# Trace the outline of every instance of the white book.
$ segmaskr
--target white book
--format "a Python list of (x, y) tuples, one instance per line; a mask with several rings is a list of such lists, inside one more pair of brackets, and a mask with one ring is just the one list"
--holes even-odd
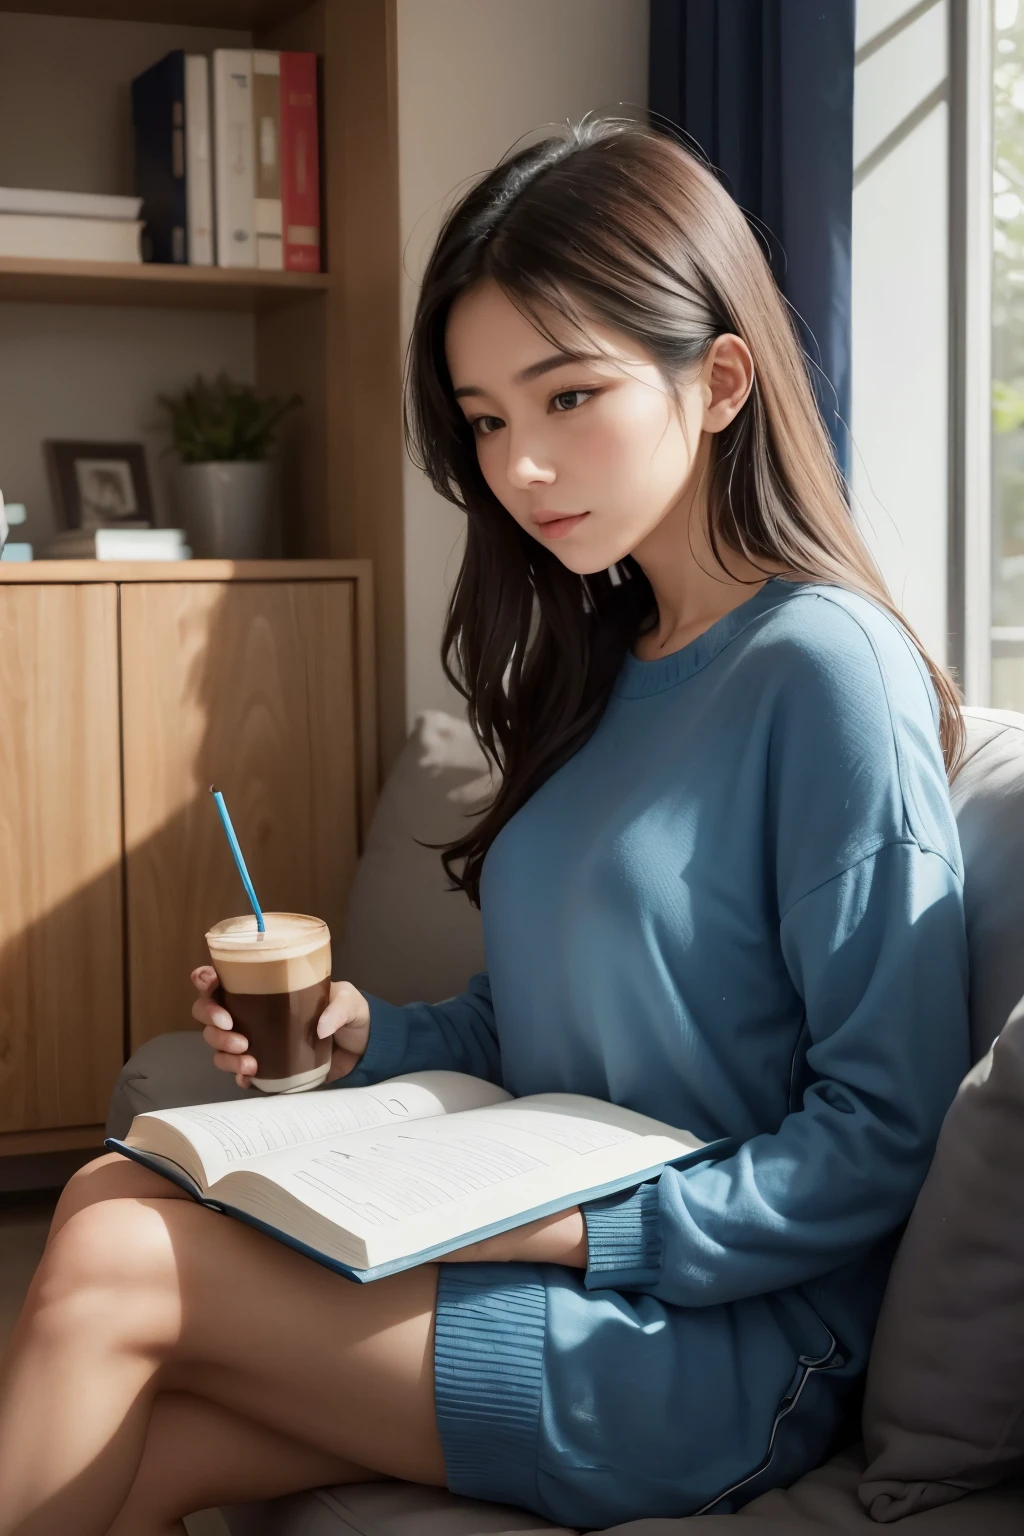
[(40, 189), (6, 188), (0, 187), (0, 213), (17, 213), (124, 221), (133, 221), (139, 218), (142, 201), (139, 197), (91, 194)]
[(252, 267), (256, 265), (255, 199), (254, 188), (252, 89), (252, 51), (219, 49), (212, 53), (212, 67), (214, 119), (213, 139), (216, 245), (217, 264), (223, 267)]
[(253, 53), (253, 142), (255, 193), (255, 220), (258, 267), (280, 271), (284, 266), (281, 182), (281, 140), (280, 55), (277, 51), (257, 50)]
[(105, 1145), (170, 1178), (202, 1204), (242, 1220), (323, 1264), (358, 1281), (368, 1281), (425, 1262), (490, 1235), (644, 1181), (665, 1167), (695, 1161), (713, 1149), (689, 1133), (620, 1107), (583, 1096), (553, 1093), (515, 1099), (495, 1085), (463, 1074), (431, 1071), (408, 1074), (368, 1088), (334, 1089), (137, 1114), (125, 1140), (108, 1139)]
[(183, 530), (171, 529), (112, 527), (87, 530), (75, 529), (57, 534), (42, 551), (43, 559), (90, 559), (116, 561), (154, 560), (183, 560), (192, 557)]
[(141, 222), (136, 220), (119, 220), (20, 213), (0, 213), (0, 257), (58, 259), (128, 263), (141, 263)]
[(205, 55), (185, 55), (185, 122), (187, 247), (189, 264), (204, 266), (214, 264), (214, 228), (210, 117), (209, 63)]

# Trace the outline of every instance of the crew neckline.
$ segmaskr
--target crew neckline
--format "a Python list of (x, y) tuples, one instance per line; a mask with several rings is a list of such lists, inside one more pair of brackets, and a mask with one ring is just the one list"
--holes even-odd
[(620, 697), (638, 698), (655, 694), (683, 682), (709, 663), (756, 618), (806, 586), (807, 582), (794, 582), (777, 575), (769, 578), (755, 593), (724, 615), (691, 641), (667, 655), (651, 660), (640, 660), (630, 650), (625, 658), (613, 692)]

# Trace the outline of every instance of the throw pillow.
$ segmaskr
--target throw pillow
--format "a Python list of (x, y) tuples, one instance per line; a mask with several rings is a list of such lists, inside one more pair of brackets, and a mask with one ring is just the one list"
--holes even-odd
[(985, 1054), (1024, 989), (1024, 947), (1018, 937), (1024, 930), (1024, 882), (1018, 877), (1024, 857), (1024, 715), (1008, 711), (969, 708), (964, 711), (967, 734), (966, 754), (950, 790), (965, 866), (964, 896), (970, 961), (969, 972), (972, 1061)]
[(491, 798), (495, 789), (486, 760), (467, 722), (437, 710), (419, 714), (409, 738), (383, 787), (350, 893), (345, 937), (335, 961), (334, 974), (359, 988), (396, 1004), (442, 999), (464, 990), (470, 977), (485, 965), (480, 914), (460, 891), (450, 891), (439, 851), (421, 844), (450, 842), (463, 835)]
[(965, 1079), (944, 1121), (935, 1157), (896, 1256), (880, 1316), (868, 1371), (863, 1419), (867, 1466), (859, 1490), (862, 1503), (876, 1520), (886, 1522), (948, 1502), (1024, 1470), (1024, 1005), (1019, 1003), (990, 1050)]

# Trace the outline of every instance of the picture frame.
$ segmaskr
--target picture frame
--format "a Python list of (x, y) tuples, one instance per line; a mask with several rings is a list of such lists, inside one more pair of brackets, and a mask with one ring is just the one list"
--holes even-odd
[(152, 496), (144, 445), (139, 442), (114, 442), (45, 440), (44, 450), (57, 520), (67, 529), (90, 530), (103, 527), (132, 526), (153, 526)]

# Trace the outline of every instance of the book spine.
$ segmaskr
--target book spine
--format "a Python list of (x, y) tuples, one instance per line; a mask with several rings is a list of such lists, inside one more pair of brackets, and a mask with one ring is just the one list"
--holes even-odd
[(283, 266), (281, 181), (280, 56), (276, 51), (259, 50), (253, 52), (253, 140), (257, 265), (261, 268), (280, 270)]
[(132, 116), (134, 136), (136, 193), (143, 198), (142, 217), (144, 224), (143, 259), (162, 264), (184, 264), (187, 258), (186, 237), (184, 51), (175, 49), (132, 82)]
[(215, 50), (213, 54), (215, 223), (217, 264), (223, 267), (252, 267), (256, 265), (252, 133), (252, 58), (249, 50)]
[(190, 265), (212, 266), (214, 259), (213, 200), (211, 153), (209, 83), (209, 68), (206, 56), (189, 54), (185, 59), (185, 138), (187, 233), (187, 254)]
[(316, 54), (304, 52), (284, 52), (280, 55), (281, 115), (281, 176), (283, 235), (283, 262), (286, 270), (316, 272), (321, 269), (321, 249)]

